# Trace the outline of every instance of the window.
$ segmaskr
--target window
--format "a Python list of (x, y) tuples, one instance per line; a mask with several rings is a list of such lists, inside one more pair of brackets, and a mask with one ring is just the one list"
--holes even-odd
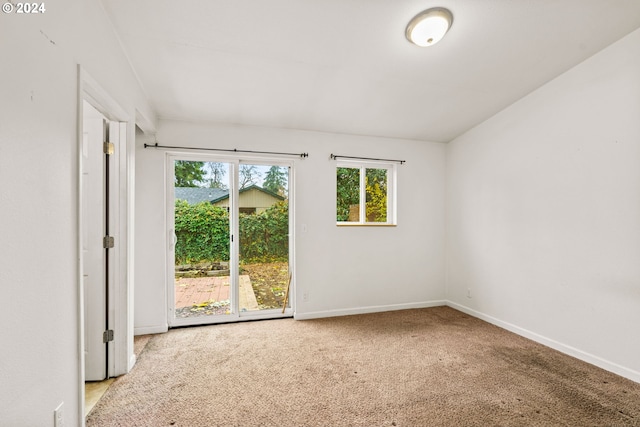
[(395, 166), (391, 165), (371, 163), (353, 163), (337, 163), (337, 180), (336, 217), (338, 225), (395, 225), (395, 209), (394, 190)]

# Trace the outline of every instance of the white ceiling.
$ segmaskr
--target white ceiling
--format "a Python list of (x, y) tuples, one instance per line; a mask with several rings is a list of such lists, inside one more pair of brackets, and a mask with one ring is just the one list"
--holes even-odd
[[(640, 0), (205, 0), (101, 0), (159, 118), (264, 126), (447, 142), (640, 26)], [(407, 23), (418, 11), (437, 6), (449, 8), (455, 17), (452, 28), (439, 44), (424, 49), (411, 44), (403, 36)]]

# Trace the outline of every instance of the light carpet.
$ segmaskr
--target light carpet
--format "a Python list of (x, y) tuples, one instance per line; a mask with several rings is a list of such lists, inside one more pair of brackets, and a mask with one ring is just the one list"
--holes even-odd
[(117, 379), (87, 418), (87, 426), (174, 426), (185, 427), (210, 426), (479, 426), (640, 426), (640, 384), (595, 367), (448, 307), (429, 308), (301, 321), (286, 319), (184, 328), (153, 336), (141, 353), (132, 372)]

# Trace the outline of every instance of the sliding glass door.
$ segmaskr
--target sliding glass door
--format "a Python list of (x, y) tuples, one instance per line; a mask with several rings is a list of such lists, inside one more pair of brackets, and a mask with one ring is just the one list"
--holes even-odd
[(245, 161), (234, 159), (202, 156), (168, 155), (168, 213), (170, 226), (169, 239), (170, 257), (169, 268), (169, 324), (173, 326), (224, 322), (260, 318), (291, 316), (292, 312), (288, 297), (291, 282), (290, 247), (290, 165), (285, 163)]

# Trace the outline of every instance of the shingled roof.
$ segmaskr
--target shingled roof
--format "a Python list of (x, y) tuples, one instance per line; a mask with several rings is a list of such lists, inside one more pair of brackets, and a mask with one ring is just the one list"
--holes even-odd
[(228, 197), (230, 191), (217, 188), (184, 187), (175, 187), (175, 199), (185, 200), (190, 204), (196, 204), (202, 202), (210, 202)]

